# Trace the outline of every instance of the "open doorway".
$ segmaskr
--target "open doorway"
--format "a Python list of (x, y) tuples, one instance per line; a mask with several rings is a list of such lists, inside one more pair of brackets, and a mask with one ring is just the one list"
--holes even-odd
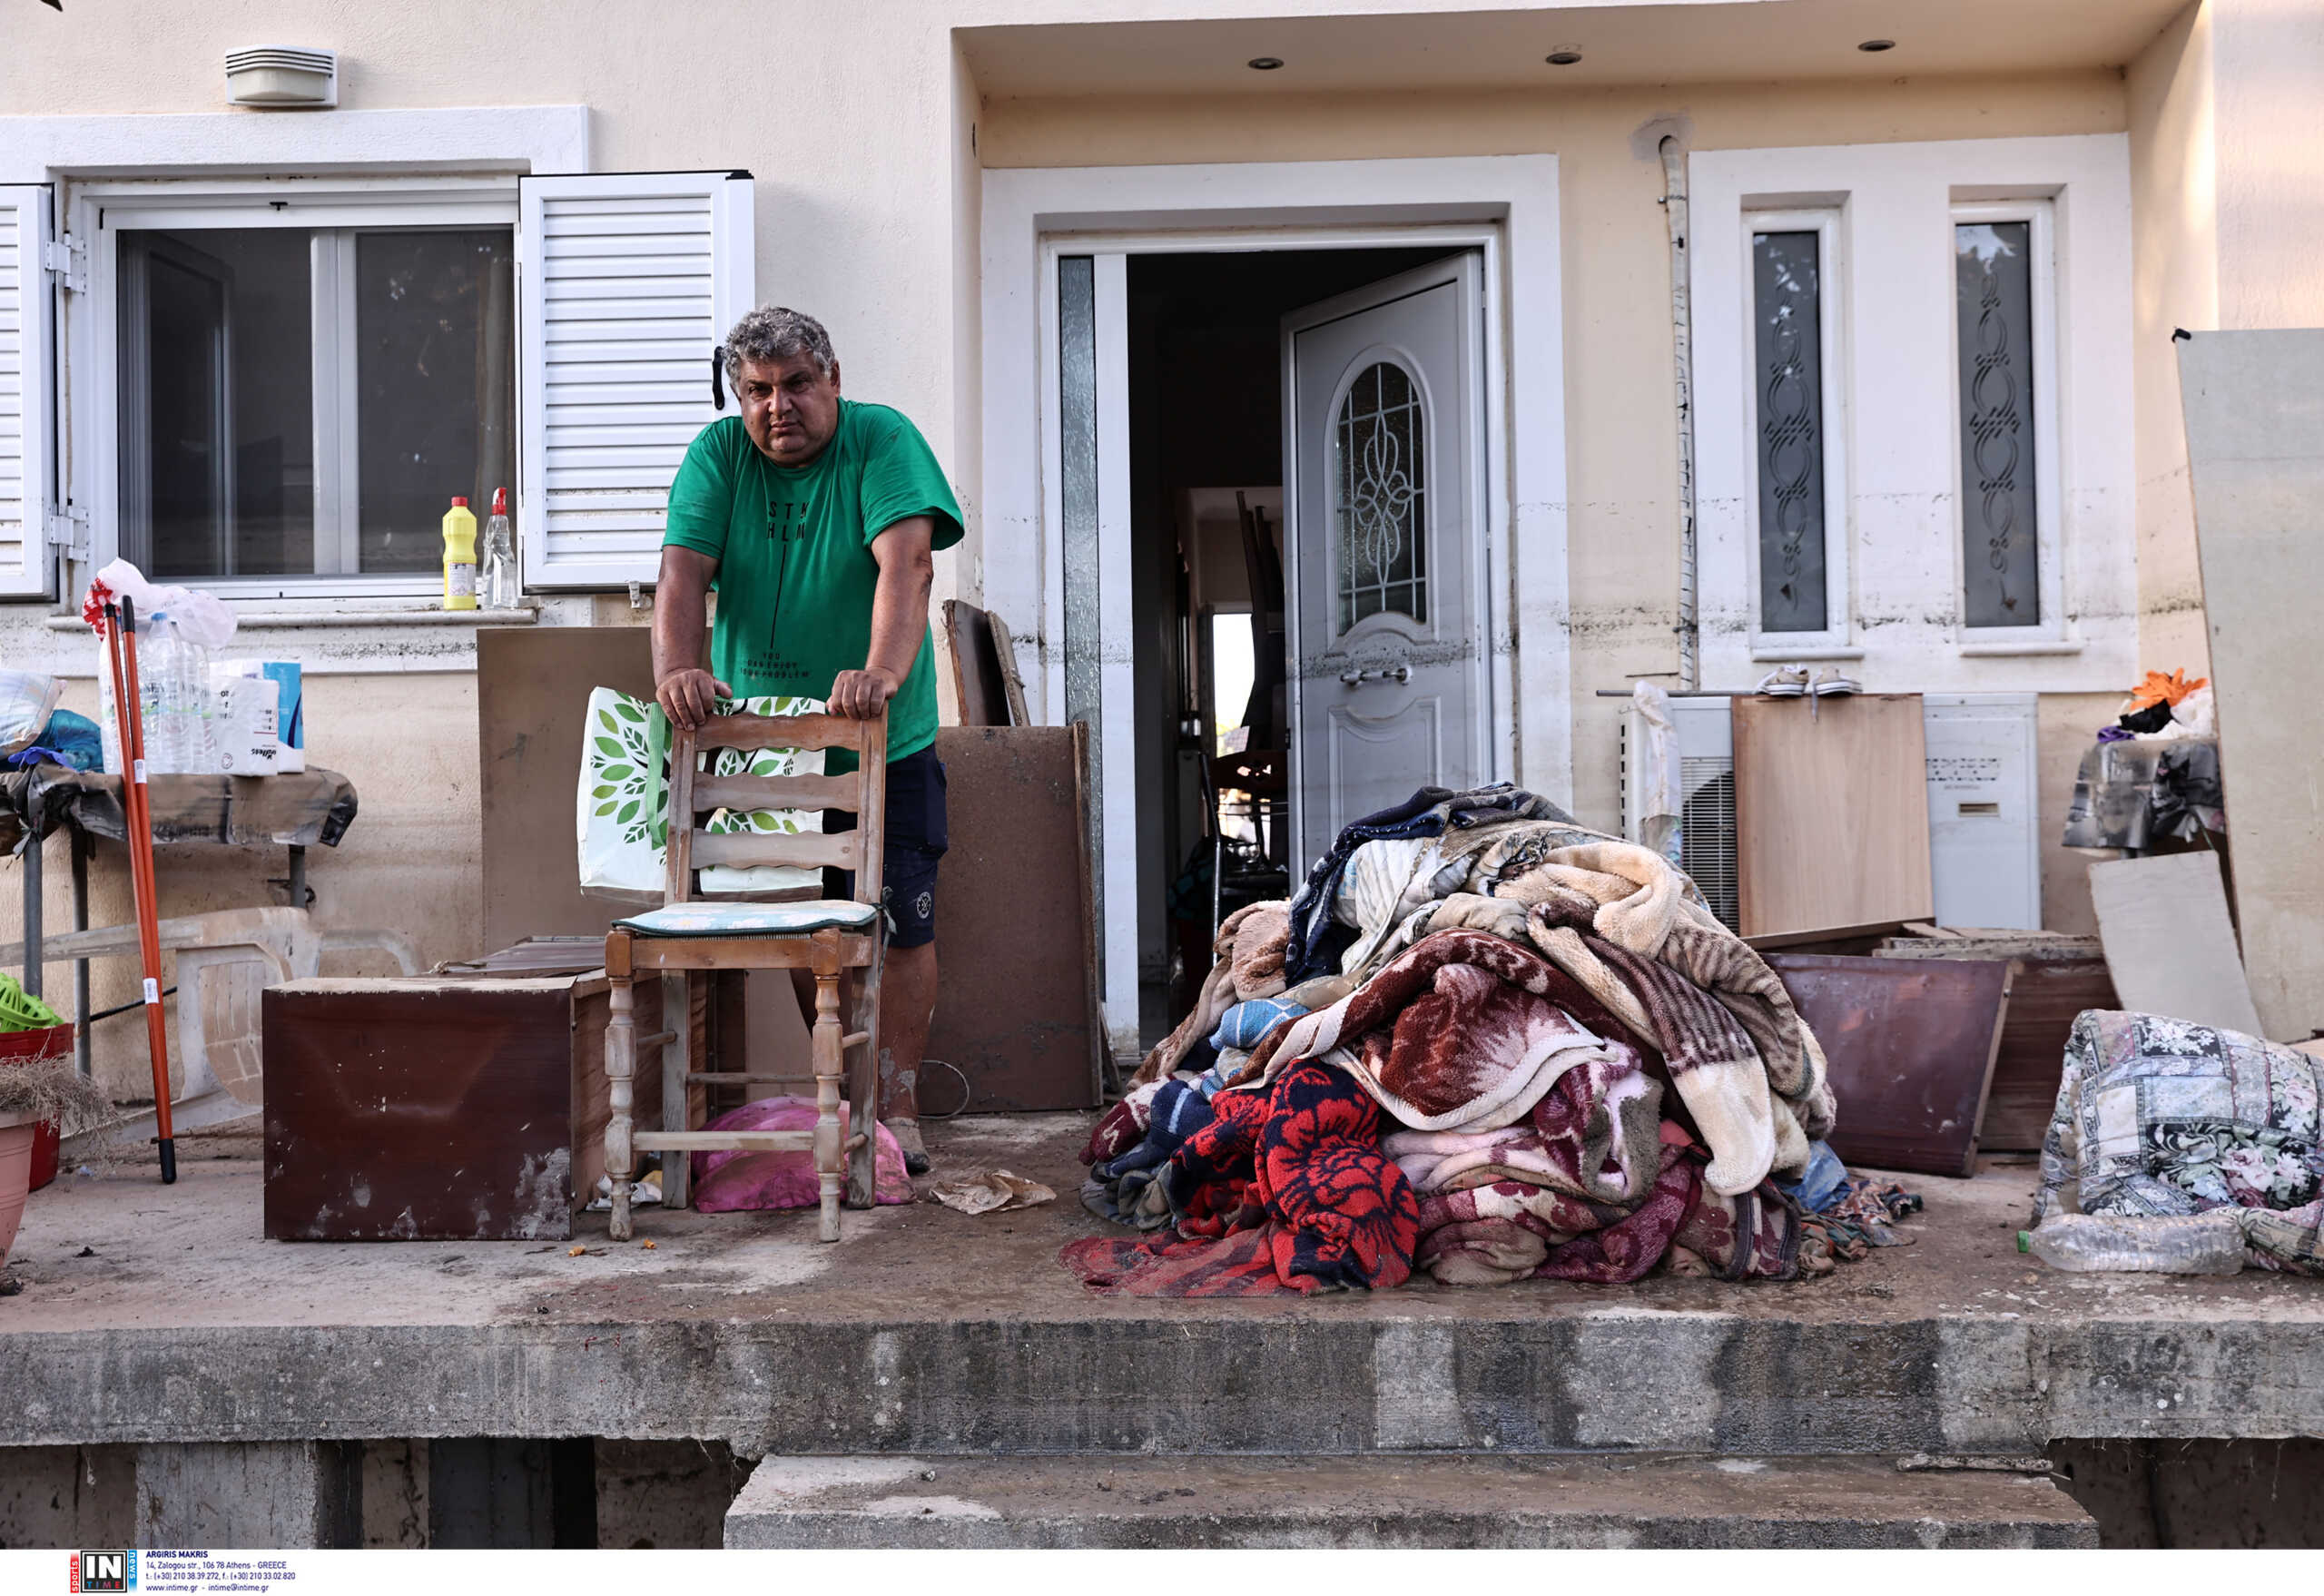
[(1480, 778), (1486, 717), (1480, 650), (1482, 545), (1479, 277), (1474, 251), (1439, 246), (1129, 254), (1127, 262), (1127, 383), (1135, 700), (1138, 986), (1141, 1039), (1150, 1045), (1187, 1006), (1206, 971), (1216, 921), (1249, 901), (1285, 896), (1344, 822), (1398, 800), (1426, 780)]

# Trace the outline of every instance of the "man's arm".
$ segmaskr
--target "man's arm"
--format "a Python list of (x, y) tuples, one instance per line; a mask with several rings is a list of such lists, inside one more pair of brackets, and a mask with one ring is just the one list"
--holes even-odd
[(653, 626), (653, 658), (657, 699), (674, 724), (682, 729), (695, 729), (711, 716), (715, 698), (730, 695), (730, 688), (702, 667), (707, 592), (720, 562), (705, 554), (667, 544), (662, 552)]
[(832, 712), (855, 718), (869, 718), (878, 714), (899, 689), (914, 664), (927, 632), (929, 598), (932, 590), (934, 517), (917, 515), (891, 525), (872, 541), (872, 551), (880, 569), (875, 589), (870, 648), (864, 669), (841, 672), (833, 682), (828, 702)]

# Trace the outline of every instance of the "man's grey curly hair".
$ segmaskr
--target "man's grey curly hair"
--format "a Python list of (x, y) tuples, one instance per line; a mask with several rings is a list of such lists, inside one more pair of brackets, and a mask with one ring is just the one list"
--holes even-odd
[(804, 354), (827, 377), (837, 362), (828, 333), (821, 322), (803, 312), (781, 306), (763, 306), (747, 313), (734, 326), (721, 347), (722, 364), (730, 385), (738, 380), (743, 362), (783, 360)]

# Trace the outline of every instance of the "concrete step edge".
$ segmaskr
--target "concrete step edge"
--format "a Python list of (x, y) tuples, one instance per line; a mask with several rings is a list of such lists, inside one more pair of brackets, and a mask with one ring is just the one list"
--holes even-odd
[(729, 1548), (1128, 1548), (1994, 1547), (2095, 1547), (2096, 1524), (2049, 1474), (1987, 1467), (1900, 1466), (1891, 1456), (1748, 1458), (1661, 1454), (1405, 1455), (1372, 1453), (1329, 1457), (1088, 1455), (970, 1459), (903, 1456), (771, 1456), (762, 1461), (725, 1518)]

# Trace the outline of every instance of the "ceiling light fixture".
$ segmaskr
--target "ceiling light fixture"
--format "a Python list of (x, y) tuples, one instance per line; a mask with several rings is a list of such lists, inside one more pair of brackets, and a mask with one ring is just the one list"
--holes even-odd
[(1860, 43), (1857, 47), (1862, 53), (1881, 53), (1896, 48), (1896, 41), (1890, 39), (1871, 39)]
[(1544, 58), (1547, 64), (1559, 66), (1564, 66), (1579, 64), (1582, 59), (1582, 53), (1578, 46), (1565, 45), (1555, 48)]
[(1249, 68), (1256, 71), (1269, 72), (1280, 69), (1285, 64), (1282, 58), (1271, 56), (1261, 56), (1250, 59), (1246, 64)]

